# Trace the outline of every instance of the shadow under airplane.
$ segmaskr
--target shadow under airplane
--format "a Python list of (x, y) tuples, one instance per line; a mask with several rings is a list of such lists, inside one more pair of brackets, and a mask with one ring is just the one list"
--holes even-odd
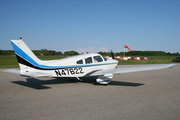
[[(84, 80), (82, 81), (80, 81), (76, 79), (69, 79), (69, 80), (66, 78), (56, 78), (49, 80), (41, 80), (33, 78), (27, 78), (25, 83), (25, 81), (14, 81), (10, 83), (13, 83), (24, 86), (39, 90), (48, 89), (52, 88), (51, 87), (45, 86), (43, 85), (59, 84), (75, 83), (80, 83), (78, 82), (85, 83), (89, 83), (95, 85), (101, 85), (96, 82), (96, 77), (87, 77), (82, 79)], [(145, 84), (139, 83), (125, 82), (115, 81), (111, 81), (108, 85), (124, 86), (138, 87), (139, 86), (143, 85)]]

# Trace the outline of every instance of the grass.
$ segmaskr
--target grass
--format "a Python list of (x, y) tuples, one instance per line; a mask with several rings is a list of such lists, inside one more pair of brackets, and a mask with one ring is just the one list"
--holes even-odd
[[(172, 61), (171, 63), (172, 59), (176, 58), (178, 56), (149, 56), (149, 58), (148, 56), (149, 60), (141, 60), (137, 61), (130, 59), (132, 60), (117, 60), (119, 61), (119, 65), (137, 64), (159, 64), (172, 63)], [(15, 68), (19, 67), (16, 57), (17, 56), (0, 56), (0, 68)], [(65, 58), (67, 56), (40, 56), (38, 57), (42, 60), (53, 60)]]
[(0, 56), (0, 68), (12, 68), (19, 67), (17, 60), (15, 56)]
[[(0, 56), (0, 68), (18, 68), (19, 67), (18, 62), (16, 58), (16, 56)], [(53, 60), (65, 58), (67, 56), (38, 56), (39, 59), (44, 60)]]

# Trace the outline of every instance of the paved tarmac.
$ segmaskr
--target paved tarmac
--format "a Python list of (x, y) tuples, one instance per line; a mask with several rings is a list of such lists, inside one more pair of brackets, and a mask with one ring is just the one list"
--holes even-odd
[[(81, 82), (76, 80), (74, 81), (70, 81), (66, 79), (59, 79), (46, 77), (34, 79), (27, 79), (18, 75), (7, 73), (1, 72), (6, 69), (0, 69), (0, 120), (35, 120), (47, 120), (51, 119), (68, 120), (136, 120), (180, 120), (180, 63), (179, 65), (169, 69), (154, 70), (139, 72), (130, 73), (126, 73), (119, 75), (114, 75), (112, 82), (108, 86), (100, 85), (96, 84), (94, 78), (90, 79), (86, 79)], [(139, 65), (123, 65), (120, 67), (126, 67), (137, 66)]]

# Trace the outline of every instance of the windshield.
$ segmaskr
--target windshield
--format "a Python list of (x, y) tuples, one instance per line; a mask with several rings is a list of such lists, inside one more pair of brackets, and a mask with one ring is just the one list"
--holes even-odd
[(103, 61), (101, 57), (99, 56), (95, 56), (93, 57), (94, 59), (95, 64), (97, 62), (102, 62)]
[(108, 60), (103, 56), (102, 56), (105, 62), (106, 61)]

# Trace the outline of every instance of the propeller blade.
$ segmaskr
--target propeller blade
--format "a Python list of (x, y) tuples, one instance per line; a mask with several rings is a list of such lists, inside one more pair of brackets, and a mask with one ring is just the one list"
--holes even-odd
[(112, 50), (111, 51), (111, 55), (112, 59), (116, 59), (114, 57), (114, 54)]

